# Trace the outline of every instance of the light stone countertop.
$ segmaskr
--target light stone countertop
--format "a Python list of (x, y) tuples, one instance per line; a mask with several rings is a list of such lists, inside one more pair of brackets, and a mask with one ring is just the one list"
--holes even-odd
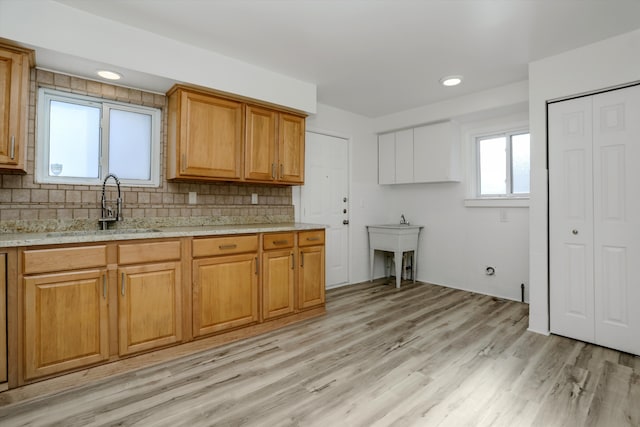
[(0, 247), (16, 247), (61, 244), (82, 243), (123, 240), (161, 238), (168, 238), (225, 235), (261, 233), (325, 229), (326, 225), (300, 223), (274, 223), (272, 224), (215, 225), (187, 226), (147, 228), (132, 228), (124, 229), (80, 231), (64, 231), (33, 233), (3, 233), (0, 237)]

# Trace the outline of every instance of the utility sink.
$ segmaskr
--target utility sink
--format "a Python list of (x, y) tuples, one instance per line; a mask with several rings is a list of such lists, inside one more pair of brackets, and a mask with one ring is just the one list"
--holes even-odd
[(101, 235), (109, 235), (130, 234), (153, 233), (162, 231), (160, 229), (146, 228), (134, 228), (132, 229), (121, 229), (99, 230), (92, 230), (70, 231), (53, 232), (47, 233), (47, 237), (69, 237), (78, 236)]
[(421, 229), (425, 227), (421, 225), (412, 225), (404, 223), (400, 224), (391, 224), (368, 225), (367, 228), (369, 238), (370, 262), (370, 280), (373, 280), (375, 250), (390, 252), (394, 253), (396, 277), (396, 288), (400, 288), (403, 252), (414, 252), (414, 261), (412, 274), (414, 282), (417, 273), (418, 247), (419, 236)]

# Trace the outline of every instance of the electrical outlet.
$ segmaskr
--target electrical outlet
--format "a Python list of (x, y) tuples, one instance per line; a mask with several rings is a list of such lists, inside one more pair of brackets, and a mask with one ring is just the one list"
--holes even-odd
[(252, 193), (251, 196), (251, 204), (258, 204), (258, 194), (256, 193)]
[(195, 192), (189, 192), (188, 195), (188, 204), (196, 204), (197, 202), (197, 193)]

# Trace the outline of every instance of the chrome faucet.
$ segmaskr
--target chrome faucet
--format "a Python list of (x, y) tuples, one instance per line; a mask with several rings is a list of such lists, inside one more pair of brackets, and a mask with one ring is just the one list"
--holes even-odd
[(409, 223), (410, 222), (406, 221), (404, 214), (401, 214), (401, 217), (400, 224), (407, 225), (409, 225)]
[[(122, 220), (122, 202), (120, 184), (119, 180), (115, 174), (108, 174), (105, 178), (103, 182), (102, 189), (102, 194), (101, 203), (102, 215), (99, 221), (102, 230), (106, 230), (108, 223)], [(116, 202), (116, 209), (115, 214), (112, 207), (107, 205), (106, 197), (105, 195), (106, 183), (109, 178), (114, 178), (117, 188), (118, 196)]]

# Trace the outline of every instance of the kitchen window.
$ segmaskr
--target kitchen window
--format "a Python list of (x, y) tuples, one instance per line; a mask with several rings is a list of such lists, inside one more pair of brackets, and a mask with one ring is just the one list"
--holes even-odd
[(528, 197), (530, 190), (530, 134), (526, 131), (495, 134), (480, 137), (476, 137), (476, 160), (477, 182), (476, 197), (481, 198), (516, 198)]
[(99, 98), (78, 95), (45, 88), (41, 88), (38, 93), (38, 140), (36, 158), (36, 180), (41, 183), (99, 185), (110, 172), (117, 175), (123, 185), (148, 186), (159, 186), (160, 142), (160, 131), (161, 113), (159, 109), (110, 101)]

